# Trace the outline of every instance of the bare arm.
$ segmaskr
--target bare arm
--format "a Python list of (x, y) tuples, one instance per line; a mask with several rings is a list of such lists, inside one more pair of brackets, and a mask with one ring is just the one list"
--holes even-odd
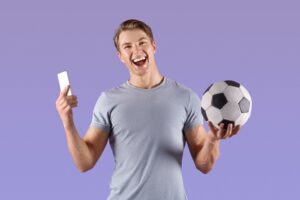
[(77, 168), (82, 172), (87, 171), (93, 167), (101, 155), (107, 143), (109, 134), (100, 129), (96, 128), (89, 128), (86, 133), (83, 139), (80, 136), (76, 128), (74, 123), (73, 118), (72, 108), (77, 106), (77, 96), (67, 96), (67, 94), (69, 87), (66, 87), (60, 94), (56, 102), (56, 107), (58, 111), (63, 124), (66, 135), (68, 149)]
[(201, 172), (206, 174), (207, 173), (212, 169), (215, 162), (218, 157), (219, 153), (219, 145), (220, 141), (211, 141), (203, 126), (200, 126), (200, 125), (195, 127), (188, 130), (185, 135), (187, 140), (188, 145), (190, 152), (195, 164), (196, 168), (201, 171)]
[(93, 168), (97, 161), (100, 157), (107, 143), (109, 134), (100, 129), (92, 127), (89, 128), (86, 133), (83, 139), (79, 136), (79, 134), (74, 126), (73, 128), (65, 128), (65, 130), (67, 141), (68, 149), (70, 153), (75, 164), (79, 171), (84, 172), (85, 172)]
[(226, 130), (223, 129), (223, 125), (220, 126), (220, 129), (215, 128), (210, 122), (209, 125), (211, 130), (207, 133), (203, 126), (197, 126), (188, 130), (186, 134), (185, 134), (191, 155), (194, 161), (196, 168), (205, 174), (211, 171), (219, 155), (220, 140), (230, 137), (234, 135), (239, 131), (240, 127), (238, 126), (233, 129), (231, 125), (227, 126), (230, 127)]

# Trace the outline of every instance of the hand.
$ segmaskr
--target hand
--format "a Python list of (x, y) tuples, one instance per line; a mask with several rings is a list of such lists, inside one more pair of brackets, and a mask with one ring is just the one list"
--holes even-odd
[(221, 139), (225, 139), (231, 137), (235, 135), (239, 132), (240, 128), (240, 125), (233, 127), (233, 124), (230, 123), (227, 127), (227, 129), (224, 129), (224, 125), (225, 124), (221, 123), (219, 128), (216, 128), (209, 120), (208, 124), (210, 129), (210, 133), (209, 135), (212, 141), (220, 140)]
[(77, 107), (78, 104), (77, 97), (72, 95), (73, 96), (67, 96), (67, 94), (70, 88), (70, 85), (68, 85), (61, 91), (59, 96), (56, 101), (56, 108), (64, 125), (66, 125), (70, 123), (73, 119), (73, 117), (72, 108)]

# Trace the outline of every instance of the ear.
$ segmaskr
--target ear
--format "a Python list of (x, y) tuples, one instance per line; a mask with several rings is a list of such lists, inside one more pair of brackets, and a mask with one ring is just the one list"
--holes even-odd
[(121, 53), (118, 51), (117, 50), (117, 55), (122, 63), (126, 63), (125, 62), (122, 57)]
[(153, 39), (152, 45), (154, 50), (154, 54), (156, 51), (156, 44), (154, 40)]

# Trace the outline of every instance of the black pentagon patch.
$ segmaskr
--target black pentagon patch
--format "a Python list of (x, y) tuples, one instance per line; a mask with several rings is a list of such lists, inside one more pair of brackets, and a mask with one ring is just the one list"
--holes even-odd
[(218, 93), (220, 94), (216, 94), (212, 96), (212, 106), (217, 107), (215, 108), (221, 109), (227, 102), (227, 100), (224, 94), (222, 93)]
[(211, 88), (213, 84), (211, 84), (205, 91), (203, 94), (203, 95), (207, 92), (208, 92), (210, 88)]
[(201, 107), (201, 112), (205, 120), (208, 121), (208, 118), (205, 110)]
[(228, 129), (227, 128), (230, 123), (233, 125), (234, 128), (235, 124), (234, 121), (231, 121), (224, 119), (218, 124), (219, 126), (222, 122), (224, 125), (224, 129)]
[(223, 81), (226, 82), (229, 86), (240, 87), (240, 84), (238, 82), (231, 80), (225, 80), (227, 81)]
[(241, 113), (245, 113), (249, 112), (250, 108), (250, 101), (244, 97), (243, 97), (239, 103), (239, 107), (241, 111)]

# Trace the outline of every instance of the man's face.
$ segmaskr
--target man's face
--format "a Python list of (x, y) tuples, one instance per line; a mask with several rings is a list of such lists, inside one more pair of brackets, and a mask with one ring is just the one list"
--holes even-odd
[(156, 48), (155, 43), (149, 38), (145, 32), (139, 29), (135, 29), (133, 30), (129, 30), (121, 32), (119, 36), (119, 48), (118, 55), (120, 59), (127, 67), (132, 75), (136, 75), (140, 76), (145, 74), (145, 73), (149, 72), (154, 65), (154, 55)]

